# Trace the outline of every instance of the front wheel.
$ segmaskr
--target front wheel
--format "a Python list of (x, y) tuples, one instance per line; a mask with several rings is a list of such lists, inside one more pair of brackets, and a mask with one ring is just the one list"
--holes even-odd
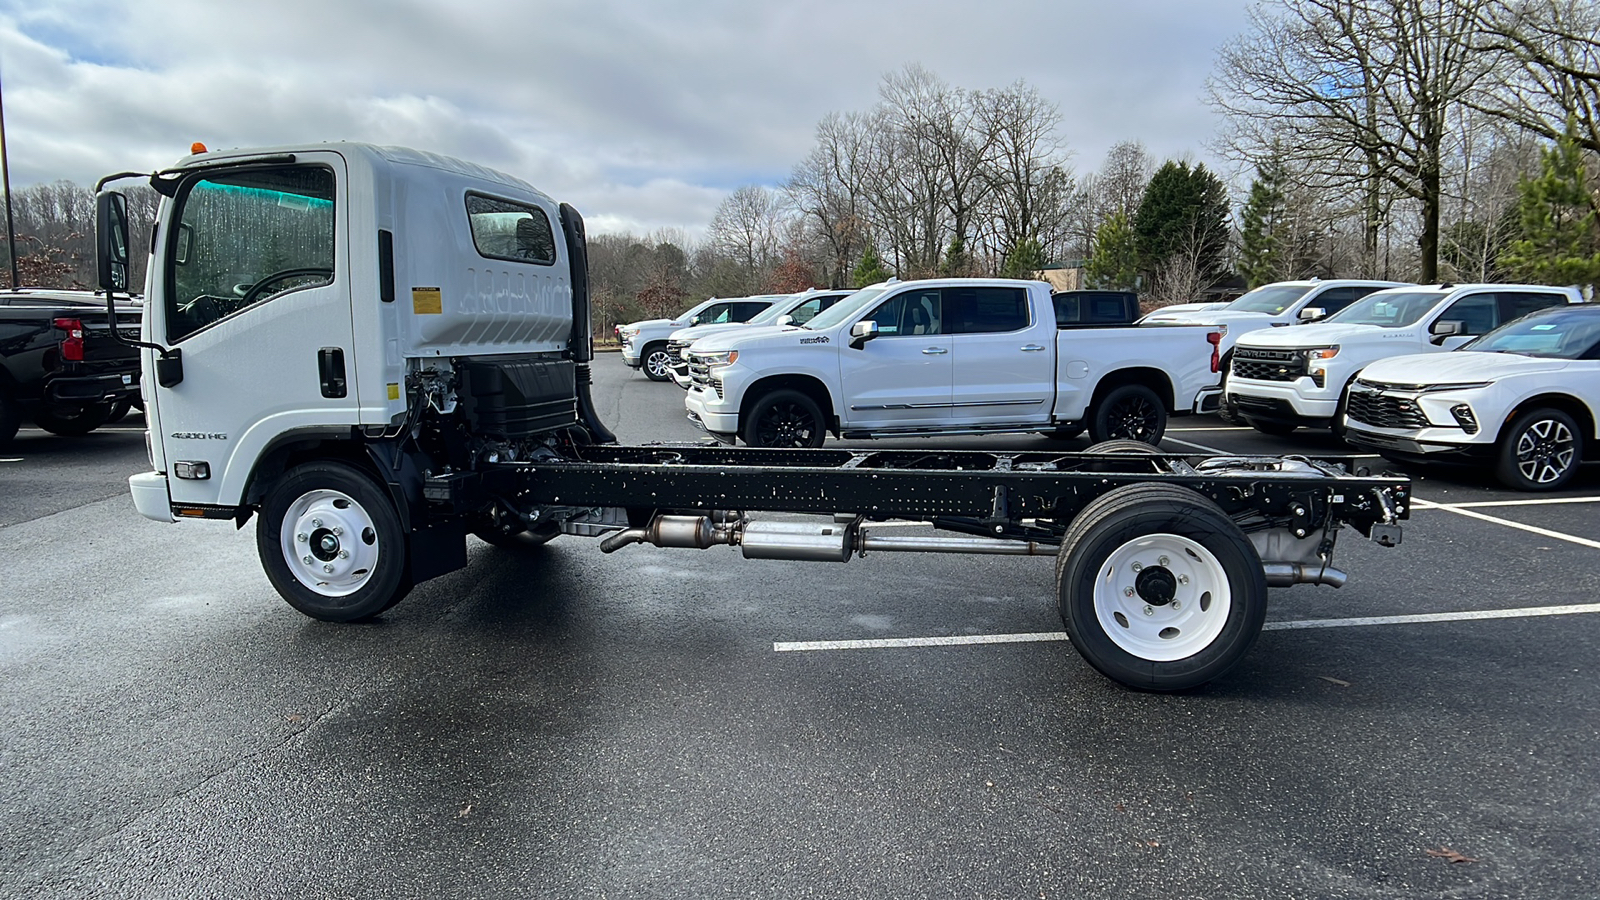
[(35, 423), (42, 429), (53, 434), (64, 436), (81, 436), (87, 434), (106, 423), (112, 411), (111, 404), (92, 404), (79, 407), (62, 407), (50, 409), (41, 409), (33, 415)]
[(1559, 489), (1575, 476), (1583, 456), (1583, 435), (1574, 418), (1561, 410), (1543, 408), (1529, 411), (1517, 417), (1501, 436), (1497, 453), (1497, 476), (1501, 482), (1514, 489), (1524, 491), (1543, 491)]
[(1089, 429), (1092, 442), (1097, 443), (1122, 438), (1135, 440), (1154, 445), (1159, 443), (1167, 424), (1167, 411), (1161, 398), (1150, 388), (1139, 384), (1126, 384), (1111, 390), (1099, 401), (1091, 412)]
[(671, 376), (671, 367), (672, 359), (665, 344), (657, 343), (646, 347), (642, 355), (642, 369), (649, 380), (660, 382), (668, 380)]
[(1057, 601), (1064, 625), (1074, 647), (1097, 671), (1127, 686), (1149, 691), (1175, 691), (1196, 687), (1223, 674), (1240, 660), (1254, 642), (1264, 623), (1268, 590), (1259, 556), (1245, 535), (1220, 508), (1194, 491), (1172, 485), (1143, 483), (1121, 487), (1091, 502), (1073, 521), (1064, 537), (1057, 563)]
[(406, 539), (392, 501), (370, 477), (346, 463), (329, 461), (304, 464), (288, 472), (268, 492), (257, 527), (257, 550), (269, 580), (290, 605), (306, 615), (323, 621), (346, 622), (371, 617), (399, 602), (411, 588)]
[(818, 405), (806, 394), (792, 390), (779, 390), (764, 396), (752, 406), (742, 433), (745, 444), (754, 447), (817, 448), (823, 445), (826, 435), (824, 417)]

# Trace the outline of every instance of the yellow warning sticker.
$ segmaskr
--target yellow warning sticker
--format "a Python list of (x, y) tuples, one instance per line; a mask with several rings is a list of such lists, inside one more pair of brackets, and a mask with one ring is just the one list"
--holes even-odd
[(437, 287), (412, 287), (412, 293), (414, 314), (423, 315), (435, 315), (442, 314), (442, 290)]
[(397, 383), (387, 383), (388, 395), (388, 399), (392, 401), (400, 399), (400, 385)]

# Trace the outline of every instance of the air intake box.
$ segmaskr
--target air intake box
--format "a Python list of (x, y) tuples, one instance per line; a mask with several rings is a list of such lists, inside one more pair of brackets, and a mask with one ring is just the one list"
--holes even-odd
[(514, 439), (524, 438), (573, 426), (577, 423), (575, 363), (558, 355), (542, 356), (481, 357), (456, 362), (461, 378), (458, 398), (470, 427), (477, 435)]

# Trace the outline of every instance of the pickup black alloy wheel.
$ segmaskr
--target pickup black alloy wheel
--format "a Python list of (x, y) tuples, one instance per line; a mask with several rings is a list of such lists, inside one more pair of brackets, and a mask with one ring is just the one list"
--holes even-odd
[(1149, 388), (1135, 383), (1115, 388), (1105, 395), (1090, 413), (1090, 438), (1096, 443), (1121, 438), (1131, 439), (1154, 445), (1160, 441), (1166, 427), (1167, 413), (1162, 400)]
[(330, 461), (304, 464), (286, 473), (270, 490), (263, 505), (257, 528), (257, 551), (271, 583), (288, 602), (305, 615), (325, 621), (346, 622), (370, 617), (394, 605), (410, 591), (407, 543), (391, 500), (368, 475), (345, 463)]
[(747, 445), (755, 447), (812, 448), (822, 447), (826, 436), (822, 411), (809, 396), (795, 390), (781, 390), (765, 395), (753, 405), (742, 435)]
[(18, 403), (2, 390), (0, 390), (0, 448), (6, 447), (16, 435), (21, 423), (21, 411)]
[(658, 343), (647, 346), (643, 352), (642, 368), (646, 376), (653, 381), (667, 381), (671, 375), (671, 358), (665, 344)]
[(132, 399), (124, 399), (113, 403), (103, 424), (114, 424), (121, 421), (125, 417), (132, 407)]
[(112, 410), (110, 404), (93, 404), (80, 407), (64, 407), (52, 409), (39, 409), (34, 416), (35, 423), (42, 429), (51, 433), (64, 436), (79, 436), (87, 434), (106, 422)]
[(1517, 417), (1501, 436), (1497, 453), (1497, 476), (1506, 486), (1523, 491), (1542, 491), (1558, 489), (1575, 476), (1583, 456), (1583, 435), (1574, 418), (1561, 410), (1545, 408), (1531, 410)]
[(1092, 667), (1121, 684), (1142, 690), (1175, 691), (1196, 687), (1221, 675), (1238, 662), (1251, 647), (1264, 623), (1268, 592), (1260, 558), (1245, 535), (1219, 507), (1194, 491), (1173, 485), (1148, 483), (1123, 486), (1093, 501), (1073, 520), (1064, 537), (1056, 568), (1058, 607), (1072, 644)]

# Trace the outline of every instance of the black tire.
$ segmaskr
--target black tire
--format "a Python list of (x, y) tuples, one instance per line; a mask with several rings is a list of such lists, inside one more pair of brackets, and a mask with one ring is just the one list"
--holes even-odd
[(671, 358), (664, 341), (648, 344), (643, 350), (640, 357), (641, 369), (649, 380), (660, 382), (669, 380), (671, 376), (670, 364)]
[(1502, 483), (1516, 490), (1533, 492), (1556, 490), (1566, 485), (1576, 474), (1584, 457), (1583, 434), (1574, 418), (1565, 412), (1552, 408), (1537, 408), (1519, 415), (1501, 434), (1498, 441), (1496, 475)]
[(41, 408), (34, 413), (34, 422), (42, 429), (56, 435), (77, 437), (88, 434), (106, 422), (112, 410), (111, 404), (92, 404), (78, 407)]
[(105, 420), (102, 424), (107, 425), (116, 423), (122, 420), (128, 413), (132, 406), (132, 399), (123, 399), (112, 404), (109, 412)]
[(1078, 425), (1058, 428), (1051, 430), (1041, 431), (1037, 433), (1051, 440), (1069, 440), (1077, 438), (1087, 429), (1085, 425)]
[(1057, 604), (1071, 642), (1091, 667), (1127, 687), (1151, 691), (1176, 691), (1197, 687), (1223, 674), (1246, 655), (1264, 624), (1268, 592), (1260, 558), (1248, 539), (1220, 508), (1196, 492), (1173, 485), (1144, 483), (1123, 486), (1089, 503), (1068, 526), (1056, 566)]
[(779, 390), (765, 395), (754, 403), (740, 435), (748, 446), (757, 447), (816, 448), (823, 446), (826, 435), (826, 422), (818, 405), (806, 394), (793, 390)]
[[(310, 617), (329, 622), (348, 622), (371, 617), (397, 604), (411, 589), (407, 542), (391, 499), (369, 476), (347, 463), (326, 461), (304, 464), (287, 472), (268, 491), (257, 526), (257, 551), (270, 582), (291, 606)], [(328, 565), (334, 566), (333, 581), (317, 582)]]
[(2, 390), (0, 390), (0, 449), (7, 447), (11, 443), (20, 427), (22, 416), (19, 403)]
[(1094, 444), (1122, 438), (1135, 440), (1154, 445), (1159, 443), (1167, 423), (1167, 411), (1161, 398), (1150, 388), (1139, 384), (1129, 384), (1115, 388), (1103, 396), (1089, 413), (1089, 433)]
[(1297, 424), (1271, 420), (1265, 420), (1249, 419), (1248, 424), (1258, 432), (1271, 436), (1280, 437), (1289, 435), (1298, 428)]
[(1234, 425), (1244, 424), (1243, 420), (1239, 417), (1227, 400), (1227, 383), (1231, 367), (1232, 356), (1231, 351), (1221, 361), (1221, 370), (1219, 376), (1219, 386), (1221, 393), (1217, 415), (1223, 422)]

